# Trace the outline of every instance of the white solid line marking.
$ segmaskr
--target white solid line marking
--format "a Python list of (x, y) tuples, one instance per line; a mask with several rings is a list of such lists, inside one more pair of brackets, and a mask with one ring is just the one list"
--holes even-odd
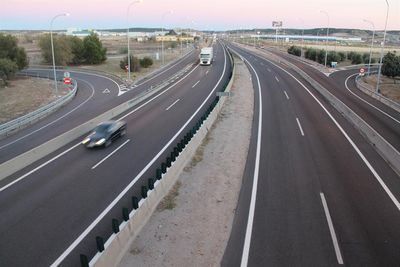
[(300, 84), (313, 98), (320, 106), (334, 123), (340, 131), (348, 141), (356, 152), (360, 157), (374, 176), (391, 200), (399, 211), (400, 211), (400, 203), (393, 194), (379, 175), (364, 155), (359, 149), (352, 139), (351, 139), (338, 122), (337, 122), (333, 116), (318, 99), (305, 85), (289, 72), (277, 65), (267, 59), (264, 60), (266, 60), (272, 64), (279, 68), (290, 76)]
[(200, 80), (196, 82), (192, 87), (193, 89), (200, 81)]
[(171, 105), (166, 108), (167, 111), (179, 101), (181, 100), (179, 99), (176, 100), (176, 101), (171, 104)]
[(205, 74), (207, 75), (209, 72), (209, 70), (207, 70)]
[(75, 148), (80, 145), (81, 145), (81, 142), (78, 143), (66, 150), (54, 157), (44, 163), (40, 165), (34, 169), (23, 175), (17, 179), (8, 184), (1, 188), (0, 187), (0, 192), (4, 191), (6, 189), (16, 183), (25, 178), (31, 174), (35, 172), (45, 166), (62, 156)]
[(226, 53), (224, 53), (224, 67), (223, 72), (215, 86), (207, 97), (204, 101), (187, 121), (169, 141), (153, 158), (140, 172), (125, 188), (101, 213), (73, 242), (50, 266), (55, 267), (61, 264), (61, 263), (71, 252), (94, 228), (123, 197), (136, 183), (142, 176), (175, 140), (192, 120), (199, 112), (212, 95), (214, 95), (216, 89), (219, 85), (223, 78), (226, 71)]
[(246, 228), (246, 232), (244, 244), (241, 261), (241, 267), (246, 267), (248, 263), (249, 254), (253, 225), (255, 210), (257, 192), (258, 180), (259, 176), (260, 156), (261, 147), (262, 125), (262, 98), (260, 81), (258, 75), (256, 71), (249, 61), (241, 57), (246, 61), (252, 69), (256, 76), (257, 80), (259, 96), (259, 116), (258, 125), (257, 144), (255, 165), (254, 169), (252, 190), (251, 199), (247, 224)]
[(323, 193), (320, 193), (321, 200), (322, 202), (326, 217), (332, 240), (334, 247), (338, 263), (338, 264), (342, 265), (343, 264), (343, 260), (339, 246), (334, 228), (332, 220), (330, 214), (329, 210), (325, 197)]
[(400, 121), (395, 118), (389, 114), (384, 111), (373, 105), (356, 94), (350, 90), (347, 84), (348, 83), (348, 79), (352, 77), (353, 76), (358, 75), (358, 73), (351, 75), (350, 76), (346, 78), (345, 82), (345, 86), (347, 90), (359, 99), (365, 103), (379, 111), (396, 122), (400, 124)]
[(302, 136), (304, 136), (304, 133), (302, 127), (298, 118), (296, 118), (297, 123), (300, 130)]
[(276, 81), (279, 82), (279, 78), (278, 80), (277, 76), (275, 76)]
[(268, 72), (271, 72), (271, 69), (269, 68), (267, 68)]
[(129, 139), (127, 140), (112, 152), (96, 164), (90, 169), (95, 169), (97, 167), (106, 160), (110, 157), (120, 149), (131, 140)]
[(286, 91), (284, 91), (284, 93), (287, 99), (289, 100), (290, 99)]

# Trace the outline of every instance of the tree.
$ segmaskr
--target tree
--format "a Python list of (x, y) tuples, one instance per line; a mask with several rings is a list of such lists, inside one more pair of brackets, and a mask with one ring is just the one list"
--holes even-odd
[(83, 62), (84, 62), (85, 58), (84, 57), (84, 46), (83, 41), (79, 38), (75, 36), (68, 37), (68, 39), (69, 44), (73, 57), (72, 56), (72, 61), (71, 63), (75, 64), (79, 64)]
[(293, 55), (300, 56), (301, 56), (301, 48), (300, 48), (296, 46), (290, 46), (288, 49), (288, 53)]
[(103, 62), (107, 59), (106, 57), (106, 53), (107, 49), (103, 47), (101, 42), (99, 39), (97, 34), (93, 33), (89, 34), (91, 35), (85, 37), (83, 41), (84, 49), (84, 57), (86, 62), (90, 64), (98, 64)]
[(7, 59), (9, 59), (17, 64), (18, 69), (20, 70), (26, 67), (29, 63), (25, 50), (17, 45), (18, 42), (16, 37), (9, 35), (5, 35), (0, 33), (0, 58)]
[[(63, 36), (53, 35), (53, 43), (54, 49), (55, 65), (66, 65), (71, 62), (72, 62), (73, 56), (69, 42), (67, 37)], [(39, 46), (41, 49), (44, 62), (52, 64), (51, 38), (50, 34), (45, 34), (40, 38), (39, 42)]]
[[(138, 58), (131, 55), (130, 62), (130, 71), (133, 72), (139, 72), (140, 70), (140, 63)], [(122, 60), (120, 62), (120, 68), (126, 70), (126, 66), (128, 65), (128, 58), (127, 56)]]
[(317, 62), (321, 64), (325, 63), (325, 50), (318, 50), (317, 53)]
[(16, 63), (10, 59), (6, 58), (0, 58), (0, 79), (6, 86), (7, 84), (7, 80), (9, 80), (14, 77), (15, 73), (18, 71), (18, 67)]
[(390, 52), (388, 52), (383, 58), (382, 62), (382, 66), (381, 71), (383, 75), (393, 78), (397, 76), (400, 76), (400, 56), (396, 56), (395, 51), (394, 53)]
[(306, 58), (311, 60), (316, 61), (317, 52), (316, 49), (310, 48), (308, 48), (305, 52), (305, 56)]
[(140, 66), (144, 68), (147, 68), (151, 66), (152, 64), (153, 66), (153, 60), (149, 57), (145, 57), (141, 59), (140, 60)]
[(354, 53), (351, 59), (351, 63), (354, 64), (361, 64), (363, 62), (361, 54), (357, 53)]

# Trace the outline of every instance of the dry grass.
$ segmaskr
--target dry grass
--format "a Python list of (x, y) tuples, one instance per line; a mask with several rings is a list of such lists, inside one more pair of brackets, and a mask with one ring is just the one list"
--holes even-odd
[[(380, 84), (381, 94), (388, 98), (389, 98), (399, 103), (400, 103), (400, 80), (399, 78), (395, 79), (393, 79), (383, 76), (381, 76), (381, 82)], [(371, 75), (371, 76), (363, 78), (363, 81), (367, 83), (369, 85), (374, 89), (376, 85), (377, 77), (376, 75)]]
[[(0, 124), (10, 120), (11, 120), (35, 110), (40, 107), (52, 101), (55, 97), (53, 83), (52, 81), (45, 79), (41, 79), (25, 77), (23, 78), (19, 78), (10, 82), (10, 85), (4, 88), (0, 88)], [(64, 88), (64, 85), (60, 84), (59, 86), (61, 95), (67, 92)]]
[(179, 190), (182, 184), (180, 181), (177, 181), (173, 187), (170, 191), (167, 196), (166, 195), (162, 201), (161, 201), (157, 207), (157, 211), (161, 212), (162, 211), (167, 210), (171, 210), (175, 208), (176, 206), (176, 198), (179, 194)]

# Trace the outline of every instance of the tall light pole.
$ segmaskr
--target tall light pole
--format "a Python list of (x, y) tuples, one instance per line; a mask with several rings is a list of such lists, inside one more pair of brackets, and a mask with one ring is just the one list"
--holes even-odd
[(325, 68), (327, 64), (327, 45), (329, 33), (330, 21), (329, 14), (325, 11), (321, 10), (320, 12), (325, 14), (327, 16), (328, 22), (327, 33), (326, 35), (325, 48), (326, 52), (325, 50)]
[(127, 12), (127, 39), (128, 57), (128, 68), (127, 73), (128, 83), (131, 79), (131, 68), (130, 51), (130, 44), (129, 27), (129, 13), (131, 6), (137, 3), (143, 2), (141, 1), (143, 0), (136, 0), (132, 2), (128, 5)]
[(53, 17), (50, 23), (50, 29), (51, 43), (52, 53), (53, 71), (54, 79), (56, 94), (56, 98), (58, 95), (58, 88), (56, 75), (55, 60), (54, 51), (53, 36), (52, 31), (53, 33), (53, 23), (56, 18), (64, 16), (68, 16), (71, 14), (67, 13), (61, 13), (63, 14), (59, 14)]
[(368, 71), (367, 75), (370, 76), (371, 61), (373, 45), (374, 41), (375, 29), (374, 23), (371, 21), (364, 19), (362, 20), (367, 23), (368, 23), (372, 26), (373, 30), (373, 34), (370, 48), (369, 58)]
[[(164, 55), (164, 26), (163, 24), (162, 30), (162, 40), (161, 38), (162, 44), (161, 50), (162, 56), (162, 64), (163, 66), (165, 62)], [(170, 9), (169, 11), (165, 13), (162, 16), (162, 20), (164, 25), (164, 20), (165, 16), (166, 16), (173, 13), (172, 9), (171, 11)]]
[(389, 4), (387, 0), (385, 0), (387, 5), (387, 9), (386, 16), (384, 32), (383, 41), (381, 45), (380, 62), (378, 72), (378, 78), (376, 88), (376, 93), (380, 93), (379, 85), (380, 83), (381, 70), (383, 57), (383, 52), (385, 43), (386, 31), (388, 18), (389, 8)]
[(301, 56), (303, 56), (304, 40), (304, 27), (305, 29), (304, 24), (304, 20), (300, 18), (298, 19), (301, 21), (302, 25), (302, 37), (301, 52)]

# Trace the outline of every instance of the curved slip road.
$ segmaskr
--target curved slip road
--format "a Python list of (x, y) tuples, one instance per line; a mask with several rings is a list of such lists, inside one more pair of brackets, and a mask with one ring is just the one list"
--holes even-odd
[[(216, 60), (211, 67), (197, 66), (185, 77), (141, 105), (118, 117), (128, 122), (128, 134), (105, 149), (88, 150), (78, 144), (81, 139), (75, 141), (13, 176), (18, 177), (46, 162), (52, 161), (13, 185), (0, 192), (0, 231), (2, 238), (0, 242), (0, 257), (4, 266), (40, 266), (60, 263), (63, 266), (79, 266), (79, 254), (84, 253), (90, 258), (96, 253), (95, 236), (99, 235), (107, 239), (111, 233), (111, 218), (117, 218), (122, 222), (122, 214), (121, 210), (123, 206), (131, 208), (131, 195), (140, 196), (140, 187), (147, 184), (147, 178), (154, 177), (156, 168), (170, 153), (173, 146), (181, 139), (188, 129), (191, 129), (214, 98), (215, 92), (222, 89), (230, 74), (231, 66), (222, 46), (218, 43), (214, 49), (217, 53)], [(115, 206), (110, 205), (128, 185), (128, 193), (122, 197)], [(69, 149), (67, 153), (51, 161), (52, 159)]]
[(396, 266), (400, 260), (400, 229), (398, 225), (400, 221), (400, 180), (388, 165), (364, 139), (342, 116), (303, 81), (287, 72), (282, 68), (248, 51), (229, 45), (246, 59), (251, 72), (256, 97), (252, 140), (231, 236), (222, 261), (222, 266), (334, 266), (338, 265), (361, 266)]

